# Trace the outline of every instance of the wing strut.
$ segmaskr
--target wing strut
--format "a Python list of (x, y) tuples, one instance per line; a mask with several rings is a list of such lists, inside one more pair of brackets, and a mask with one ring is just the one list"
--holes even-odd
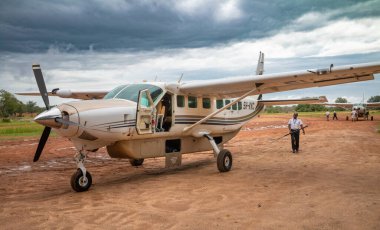
[(184, 132), (186, 132), (198, 125), (204, 122), (218, 114), (227, 108), (237, 103), (246, 97), (258, 90), (259, 90), (259, 86), (262, 86), (262, 84), (258, 83), (260, 84), (256, 84), (256, 88), (253, 89), (244, 94), (235, 100), (221, 108), (222, 109), (217, 110), (195, 123), (190, 126), (185, 127), (183, 131)]

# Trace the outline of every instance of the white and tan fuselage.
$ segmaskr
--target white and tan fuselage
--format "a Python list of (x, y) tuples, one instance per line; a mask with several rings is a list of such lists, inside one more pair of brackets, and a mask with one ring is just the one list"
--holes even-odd
[[(214, 137), (217, 143), (221, 145), (235, 136), (244, 124), (257, 115), (262, 110), (264, 106), (257, 103), (257, 96), (249, 97), (229, 109), (222, 111), (215, 116), (187, 131), (184, 131), (185, 128), (197, 122), (211, 113), (218, 110), (215, 97), (210, 97), (210, 108), (203, 108), (202, 103), (203, 97), (196, 97), (198, 107), (194, 108), (188, 108), (188, 96), (184, 95), (185, 103), (183, 107), (177, 107), (177, 94), (165, 90), (162, 95), (170, 95), (171, 99), (171, 110), (170, 117), (165, 117), (167, 123), (169, 122), (169, 130), (159, 130), (157, 127), (157, 102), (150, 123), (151, 133), (140, 134), (138, 129), (141, 122), (137, 124), (138, 107), (136, 102), (122, 99), (114, 99), (79, 101), (65, 103), (58, 106), (61, 113), (65, 114), (68, 121), (79, 125), (64, 125), (54, 129), (59, 134), (70, 139), (78, 150), (86, 150), (91, 151), (106, 146), (110, 156), (117, 158), (128, 158), (137, 159), (163, 156), (167, 153), (172, 152), (188, 153), (208, 150), (212, 150), (212, 147), (207, 139), (201, 135), (206, 133)], [(169, 146), (174, 142), (177, 149)], [(223, 103), (227, 103), (225, 99)]]

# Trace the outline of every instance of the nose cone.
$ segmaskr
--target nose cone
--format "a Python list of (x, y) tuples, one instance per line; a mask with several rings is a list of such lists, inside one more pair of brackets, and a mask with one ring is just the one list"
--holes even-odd
[(56, 107), (55, 107), (51, 109), (43, 112), (34, 118), (34, 121), (42, 125), (49, 127), (56, 128), (60, 128), (62, 124), (55, 121), (57, 120), (54, 119), (58, 118), (62, 118), (61, 111)]

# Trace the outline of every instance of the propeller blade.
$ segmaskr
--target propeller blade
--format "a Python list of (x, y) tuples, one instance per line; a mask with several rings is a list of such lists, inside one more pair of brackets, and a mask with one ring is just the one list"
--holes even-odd
[(42, 73), (41, 68), (39, 64), (34, 64), (32, 67), (37, 84), (41, 95), (45, 104), (47, 110), (51, 109), (50, 108), (49, 100), (48, 95), (48, 94), (45, 83)]
[(45, 145), (47, 140), (48, 140), (48, 139), (51, 129), (50, 127), (45, 127), (45, 128), (42, 134), (36, 151), (33, 161), (34, 162), (38, 161), (38, 159), (39, 159)]

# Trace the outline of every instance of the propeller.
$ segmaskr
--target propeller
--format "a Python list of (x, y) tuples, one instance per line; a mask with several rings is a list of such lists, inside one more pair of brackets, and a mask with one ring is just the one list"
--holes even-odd
[(41, 95), (47, 110), (51, 109), (50, 108), (49, 100), (48, 95), (48, 94), (45, 83), (42, 73), (41, 68), (39, 64), (33, 64), (32, 67), (37, 84)]
[[(32, 67), (35, 78), (41, 95), (47, 110), (51, 109), (50, 108), (48, 94), (45, 83), (42, 73), (41, 68), (39, 64), (33, 64)], [(33, 162), (35, 162), (39, 159), (45, 145), (47, 141), (51, 131), (51, 127), (45, 126), (45, 129), (44, 129), (42, 134), (36, 151), (34, 157)]]
[(34, 162), (38, 161), (41, 154), (46, 143), (46, 142), (48, 139), (51, 129), (50, 127), (45, 127), (45, 128), (42, 134), (36, 151), (33, 161)]

